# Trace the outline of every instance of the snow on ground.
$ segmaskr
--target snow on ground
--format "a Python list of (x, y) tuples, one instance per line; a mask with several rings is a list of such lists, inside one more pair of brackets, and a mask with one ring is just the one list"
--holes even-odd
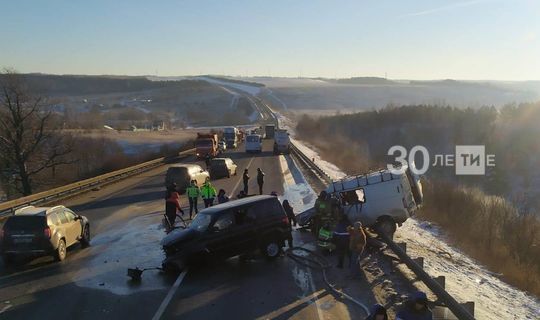
[(313, 207), (317, 196), (311, 187), (307, 182), (294, 161), (290, 156), (286, 156), (280, 155), (279, 157), (280, 165), (284, 179), (284, 194), (280, 197), (280, 201), (287, 199), (293, 208), (295, 213), (297, 214)]
[[(409, 219), (396, 233), (396, 240), (407, 243), (407, 253), (413, 257), (424, 257), (424, 269), (433, 277), (442, 275), (446, 277), (446, 289), (460, 302), (475, 301), (475, 315), (477, 319), (497, 320), (502, 319), (540, 319), (540, 301), (530, 295), (503, 282), (482, 266), (476, 261), (463, 254), (460, 250), (447, 244), (443, 233), (426, 223), (420, 222), (415, 219)], [(296, 146), (303, 152), (311, 158), (315, 158), (315, 162), (334, 179), (338, 179), (346, 175), (334, 165), (321, 159), (317, 153), (298, 140), (292, 139)]]

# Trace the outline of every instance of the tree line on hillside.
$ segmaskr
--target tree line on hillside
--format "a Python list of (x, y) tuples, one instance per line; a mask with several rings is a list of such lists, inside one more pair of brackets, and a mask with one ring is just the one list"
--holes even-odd
[[(65, 75), (31, 74), (20, 74), (20, 77), (31, 91), (37, 94), (46, 94), (50, 96), (66, 95), (70, 96), (96, 94), (102, 94), (118, 92), (129, 92), (179, 86), (196, 88), (212, 86), (208, 82), (200, 80), (162, 81), (152, 81), (144, 77), (123, 77), (101, 76)], [(0, 75), (0, 81), (7, 80), (9, 76), (5, 73)]]

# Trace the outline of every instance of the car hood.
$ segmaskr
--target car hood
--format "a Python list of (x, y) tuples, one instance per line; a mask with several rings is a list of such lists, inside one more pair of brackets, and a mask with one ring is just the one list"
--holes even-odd
[(188, 228), (186, 229), (178, 229), (174, 230), (162, 239), (161, 244), (161, 245), (165, 247), (178, 244), (182, 242), (185, 242), (197, 237), (199, 234), (199, 232), (193, 229)]

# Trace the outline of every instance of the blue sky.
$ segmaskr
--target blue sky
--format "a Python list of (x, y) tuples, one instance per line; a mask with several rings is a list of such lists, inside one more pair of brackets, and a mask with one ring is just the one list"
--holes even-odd
[(56, 1), (0, 0), (0, 66), (14, 68), (21, 72), (39, 72), (63, 74), (182, 75), (210, 74), (322, 77), (383, 76), (395, 79), (465, 79), (540, 80), (540, 0), (451, 0), (339, 1), (324, 0), (166, 1), (118, 1), (82, 0)]

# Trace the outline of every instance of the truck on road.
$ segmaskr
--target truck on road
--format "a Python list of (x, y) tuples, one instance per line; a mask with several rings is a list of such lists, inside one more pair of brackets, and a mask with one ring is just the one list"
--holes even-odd
[(223, 129), (223, 136), (226, 142), (227, 146), (227, 148), (233, 149), (237, 147), (239, 142), (239, 130), (235, 127), (228, 127)]
[(275, 132), (274, 141), (274, 145), (273, 150), (274, 154), (289, 154), (290, 152), (290, 142), (289, 133), (284, 129), (276, 129)]
[(218, 135), (214, 133), (197, 133), (197, 136), (195, 144), (196, 146), (196, 155), (198, 159), (202, 159), (208, 157), (208, 156), (212, 158), (217, 156), (219, 152), (218, 147)]
[(248, 153), (258, 153), (262, 152), (262, 136), (257, 134), (251, 134), (246, 137), (245, 150)]

